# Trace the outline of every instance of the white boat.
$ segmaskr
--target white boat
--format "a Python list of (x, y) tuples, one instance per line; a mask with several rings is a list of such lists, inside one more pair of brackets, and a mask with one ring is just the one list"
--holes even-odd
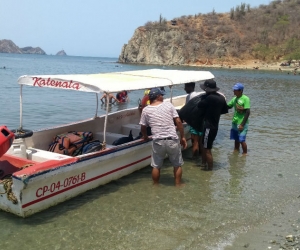
[[(140, 131), (140, 111), (137, 107), (111, 113), (107, 111), (105, 115), (98, 116), (98, 93), (111, 93), (125, 90), (135, 90), (169, 86), (172, 94), (172, 86), (194, 81), (195, 82), (215, 78), (209, 71), (193, 71), (152, 69), (148, 70), (82, 75), (43, 75), (21, 76), (18, 80), (20, 87), (20, 127), (16, 134), (22, 132), (22, 87), (26, 85), (42, 88), (68, 89), (74, 91), (95, 92), (97, 101), (96, 116), (90, 119), (36, 131), (31, 135), (30, 131), (25, 131), (24, 138), (15, 139), (11, 147), (0, 159), (0, 169), (4, 173), (11, 174), (11, 178), (4, 178), (0, 174), (0, 209), (7, 211), (22, 217), (26, 217), (55, 205), (78, 195), (86, 191), (120, 178), (149, 165), (151, 157), (151, 141), (146, 141), (139, 139), (116, 146), (111, 145), (116, 139), (127, 136), (131, 130), (134, 137), (138, 136)], [(55, 136), (69, 131), (89, 131), (93, 133), (93, 137), (103, 142), (103, 148), (98, 151), (76, 156), (71, 156), (48, 151), (49, 145)], [(172, 97), (166, 101), (171, 101), (175, 107), (181, 107), (185, 102), (186, 95), (176, 97)], [(186, 137), (190, 138), (187, 127), (185, 129)]]

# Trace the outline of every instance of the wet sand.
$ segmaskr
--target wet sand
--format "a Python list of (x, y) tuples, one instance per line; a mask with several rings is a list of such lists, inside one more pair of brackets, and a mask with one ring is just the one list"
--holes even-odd
[(233, 250), (244, 249), (251, 250), (274, 249), (286, 249), (284, 250), (300, 249), (300, 191), (297, 197), (297, 193), (291, 195), (295, 196), (292, 202), (286, 205), (284, 209), (278, 214), (268, 221), (263, 222), (260, 226), (254, 228), (250, 228), (247, 232), (239, 235), (237, 237), (230, 246), (225, 247), (225, 250)]

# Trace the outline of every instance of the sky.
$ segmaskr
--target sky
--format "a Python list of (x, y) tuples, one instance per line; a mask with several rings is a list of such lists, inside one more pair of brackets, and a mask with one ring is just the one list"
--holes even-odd
[(0, 40), (5, 39), (11, 40), (18, 46), (22, 48), (28, 46), (39, 47), (45, 51), (47, 55), (54, 54), (63, 49), (68, 55), (77, 56), (108, 57), (118, 57), (121, 52), (122, 46), (127, 43), (133, 35), (136, 28), (144, 25), (149, 21), (158, 21), (161, 15), (168, 20), (186, 15), (205, 14), (214, 11), (218, 13), (230, 12), (231, 8), (234, 8), (242, 3), (250, 4), (250, 7), (257, 7), (262, 4), (268, 5), (272, 0), (214, 0), (210, 1), (196, 0), (124, 0), (83, 0), (85, 1), (74, 0), (0, 0)]

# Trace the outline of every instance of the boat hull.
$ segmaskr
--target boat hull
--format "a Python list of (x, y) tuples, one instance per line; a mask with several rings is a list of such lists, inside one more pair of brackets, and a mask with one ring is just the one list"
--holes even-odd
[[(44, 130), (36, 131), (32, 137), (26, 138), (27, 158), (25, 159), (15, 156), (7, 154), (0, 158), (0, 167), (6, 162), (10, 162), (10, 166), (12, 174), (11, 190), (8, 190), (4, 183), (0, 183), (0, 209), (17, 215), (21, 217), (27, 217), (90, 190), (132, 173), (149, 165), (151, 160), (151, 150), (152, 140), (146, 141), (139, 139), (117, 146), (106, 145), (109, 146), (104, 150), (75, 157), (66, 156), (50, 152), (46, 150), (48, 143), (41, 142), (44, 137), (53, 138), (53, 135), (58, 134), (64, 131), (92, 131), (96, 139), (103, 139), (103, 133), (102, 133), (104, 117), (97, 117), (97, 118)], [(127, 134), (128, 130), (132, 130), (135, 137), (140, 130), (139, 122), (140, 112), (137, 108), (110, 113), (108, 119), (109, 130), (107, 140), (108, 142), (114, 140), (116, 136)], [(191, 145), (189, 131), (186, 125), (185, 132), (189, 147)], [(9, 200), (9, 195), (14, 195), (15, 201)], [(183, 102), (176, 99), (179, 106)], [(32, 165), (23, 169), (21, 168), (25, 165)], [(181, 98), (184, 100), (185, 96)]]
[[(20, 206), (18, 214), (20, 216), (25, 217), (74, 197), (89, 190), (105, 184), (113, 180), (116, 180), (142, 168), (150, 164), (151, 142), (133, 145), (127, 148), (120, 149), (116, 152), (112, 152), (95, 158), (79, 161), (67, 166), (60, 167), (48, 173), (43, 173), (33, 177), (28, 180), (24, 178), (17, 178), (13, 181), (19, 186), (23, 193), (19, 196), (23, 198), (18, 205)], [(27, 186), (23, 183), (27, 181)], [(15, 213), (18, 211), (10, 211)]]

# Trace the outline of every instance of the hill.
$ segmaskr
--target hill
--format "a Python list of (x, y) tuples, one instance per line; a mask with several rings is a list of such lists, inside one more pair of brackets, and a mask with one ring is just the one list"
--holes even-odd
[(160, 16), (158, 21), (148, 22), (143, 26), (137, 28), (128, 43), (123, 46), (121, 53), (119, 57), (119, 62), (124, 63), (162, 64), (167, 65), (228, 65), (241, 64), (242, 62), (258, 60), (269, 63), (287, 60), (289, 64), (292, 59), (300, 60), (300, 0), (276, 0), (267, 5), (261, 5), (256, 8), (251, 8), (250, 4), (241, 3), (241, 5), (234, 7), (227, 13), (217, 13), (213, 10), (210, 14), (198, 14), (187, 16), (183, 16), (169, 21)]
[(13, 42), (11, 40), (3, 39), (5, 40), (0, 40), (0, 53), (5, 53), (24, 54), (37, 54), (46, 55), (45, 51), (44, 51), (39, 47), (34, 48), (29, 46), (28, 47), (20, 48)]

